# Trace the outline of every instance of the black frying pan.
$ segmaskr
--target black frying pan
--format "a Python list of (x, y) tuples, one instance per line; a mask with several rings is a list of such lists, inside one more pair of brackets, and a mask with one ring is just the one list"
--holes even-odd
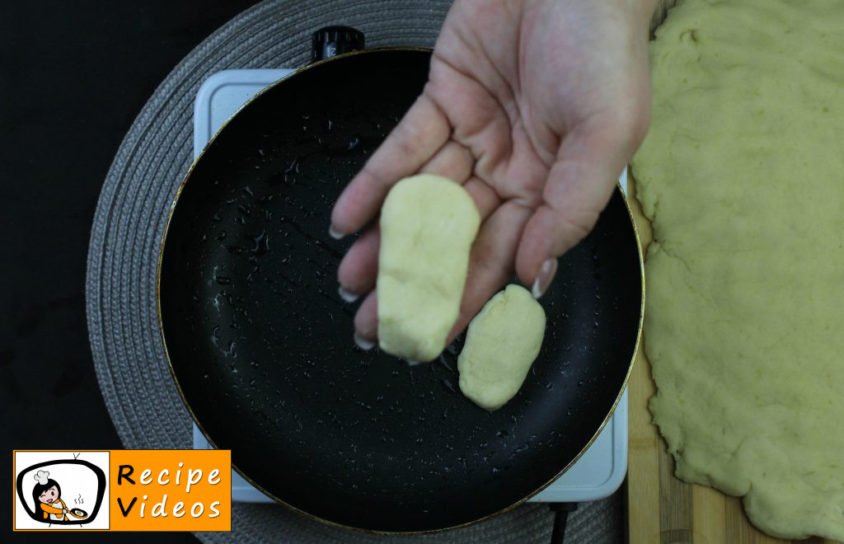
[(480, 520), (522, 502), (556, 478), (586, 449), (612, 412), (626, 383), (640, 328), (643, 297), (641, 258), (630, 214), (620, 191), (615, 193), (591, 235), (562, 258), (555, 281), (541, 301), (549, 317), (543, 348), (518, 396), (493, 414), (472, 405), (459, 391), (455, 349), (449, 349), (438, 361), (413, 367), (381, 352), (361, 352), (352, 342), (354, 308), (337, 295), (336, 268), (351, 240), (335, 241), (328, 234), (330, 208), (340, 192), (419, 94), (426, 80), (430, 53), (422, 50), (372, 50), (320, 62), (275, 85), (248, 104), (215, 137), (187, 177), (178, 196), (163, 245), (159, 276), (161, 325), (172, 370), (187, 406), (211, 443), (232, 450), (233, 464), (247, 479), (280, 502), (324, 521), (374, 531), (402, 532), (438, 530)]

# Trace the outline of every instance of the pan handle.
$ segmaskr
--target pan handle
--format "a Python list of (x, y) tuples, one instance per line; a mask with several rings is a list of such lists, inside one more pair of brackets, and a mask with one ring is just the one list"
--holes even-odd
[(346, 26), (330, 26), (321, 28), (312, 34), (312, 49), (311, 62), (314, 62), (353, 51), (362, 50), (365, 46), (365, 37), (363, 33), (354, 28)]

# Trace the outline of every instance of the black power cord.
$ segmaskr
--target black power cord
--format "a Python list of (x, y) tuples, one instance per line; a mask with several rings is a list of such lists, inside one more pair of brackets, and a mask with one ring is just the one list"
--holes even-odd
[(553, 529), (551, 540), (551, 544), (563, 544), (565, 539), (565, 534), (567, 523), (569, 513), (575, 511), (578, 507), (577, 503), (550, 503), (550, 509), (555, 513)]

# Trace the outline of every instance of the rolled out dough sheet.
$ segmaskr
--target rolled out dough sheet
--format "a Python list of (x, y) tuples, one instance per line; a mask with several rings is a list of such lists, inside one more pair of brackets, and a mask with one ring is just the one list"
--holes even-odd
[(658, 391), (650, 403), (654, 418), (675, 459), (678, 478), (715, 487), (729, 494), (743, 496), (746, 513), (755, 525), (774, 536), (794, 538), (816, 535), (844, 541), (844, 196), (844, 1), (686, 0), (672, 10), (651, 46), (653, 89), (652, 129), (632, 164), (640, 202), (655, 231), (645, 264), (648, 294), (644, 341)]

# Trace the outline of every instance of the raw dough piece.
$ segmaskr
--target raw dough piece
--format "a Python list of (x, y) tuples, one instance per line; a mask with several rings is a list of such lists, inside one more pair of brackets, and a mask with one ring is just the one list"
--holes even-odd
[(546, 317), (542, 307), (524, 287), (511, 284), (488, 301), (480, 312), (469, 325), (465, 345), (458, 358), (459, 386), (464, 395), (481, 407), (490, 410), (496, 410), (505, 404), (517, 393), (540, 350), (544, 336)]
[(480, 224), (479, 214), (471, 197), (460, 185), (444, 178), (432, 175), (419, 175), (401, 180), (388, 194), (381, 213), (381, 240), (377, 283), (379, 331), (379, 346), (386, 352), (413, 361), (431, 361), (443, 351), (449, 333), (457, 319), (466, 280), (470, 251)]
[(844, 541), (844, 266), (844, 31), (844, 1), (689, 0), (672, 10), (651, 48), (653, 87), (652, 128), (632, 165), (643, 210), (653, 223), (655, 240), (648, 251), (645, 344), (659, 393), (650, 401), (655, 420), (676, 461), (676, 474), (684, 480), (716, 487), (729, 494), (742, 496), (749, 519), (763, 531), (785, 538), (803, 538), (811, 534)]

